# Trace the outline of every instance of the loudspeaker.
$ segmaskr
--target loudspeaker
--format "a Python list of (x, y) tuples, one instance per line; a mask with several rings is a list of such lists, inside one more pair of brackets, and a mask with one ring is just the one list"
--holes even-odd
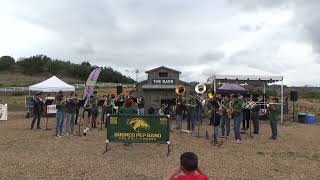
[(121, 94), (122, 92), (123, 94), (123, 86), (118, 86), (116, 87), (117, 91), (117, 95)]
[(297, 101), (298, 99), (298, 92), (296, 91), (290, 91), (290, 100), (293, 101)]

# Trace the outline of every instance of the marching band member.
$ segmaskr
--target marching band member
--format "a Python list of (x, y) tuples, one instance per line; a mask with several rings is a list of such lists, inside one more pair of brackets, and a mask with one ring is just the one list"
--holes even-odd
[(195, 125), (195, 112), (196, 104), (197, 106), (196, 100), (194, 96), (194, 93), (191, 93), (190, 96), (189, 100), (188, 98), (188, 103), (186, 104), (187, 110), (187, 129), (191, 131), (194, 131)]
[(112, 114), (117, 114), (117, 108), (116, 110), (117, 106), (117, 99), (115, 95), (113, 94), (111, 94), (111, 99), (113, 102)]
[(105, 111), (102, 115), (103, 117), (107, 116), (107, 117), (103, 119), (106, 119), (105, 124), (106, 126), (107, 124), (108, 116), (106, 115), (111, 114), (113, 114), (113, 105), (114, 107), (113, 99), (108, 95), (107, 97), (106, 95), (105, 103), (104, 101), (103, 107), (105, 110)]
[[(242, 124), (242, 128), (245, 132), (248, 128), (249, 130), (250, 116), (250, 109), (248, 109), (247, 106), (245, 106), (246, 108), (243, 109), (243, 117)], [(249, 96), (245, 96), (243, 100), (244, 100), (244, 105), (246, 105), (250, 102), (250, 98)]]
[(243, 106), (243, 102), (239, 97), (239, 96), (235, 94), (233, 95), (232, 96), (231, 104), (232, 112), (234, 115), (233, 120), (234, 118), (234, 130), (236, 143), (240, 144), (241, 142), (240, 128), (243, 117), (243, 112), (242, 114)]
[(137, 100), (138, 110), (138, 115), (143, 116), (144, 114), (144, 99), (141, 95)]
[(164, 115), (167, 115), (165, 116), (170, 115), (170, 109), (171, 109), (169, 105), (167, 104), (165, 104), (164, 107)]
[(176, 129), (182, 129), (182, 125), (183, 113), (184, 108), (183, 105), (184, 107), (184, 102), (181, 96), (179, 95), (176, 100), (176, 107), (175, 111), (176, 119)]
[(213, 105), (212, 106), (213, 108), (211, 112), (212, 112), (212, 121), (214, 128), (214, 133), (213, 131), (214, 137), (214, 145), (220, 145), (218, 141), (219, 133), (219, 131), (221, 116), (217, 108), (216, 107), (220, 102), (220, 101), (216, 96), (212, 101)]
[(106, 108), (105, 103), (106, 101), (109, 97), (109, 95), (105, 96), (107, 95), (103, 95), (104, 104), (102, 105), (101, 110), (101, 115), (100, 122), (103, 124), (105, 122)]
[(77, 104), (78, 104), (77, 95), (73, 92), (72, 92), (69, 99), (67, 99), (66, 104), (66, 117), (67, 115), (66, 124), (66, 130), (65, 128), (66, 135), (73, 134), (74, 130), (76, 114)]
[[(83, 123), (84, 131), (84, 135), (85, 137), (87, 133), (90, 129), (89, 126), (91, 118), (92, 112), (91, 104), (89, 102), (92, 96), (90, 96), (90, 98), (85, 97), (85, 101), (83, 113), (82, 112), (83, 121), (84, 125)], [(87, 113), (87, 116), (84, 115)]]
[[(259, 134), (259, 116), (260, 106), (256, 105), (253, 107), (252, 107), (251, 111), (253, 123), (253, 133), (255, 134)], [(251, 99), (255, 102), (258, 102), (258, 98), (257, 96), (253, 96), (253, 99)]]
[[(131, 115), (136, 114), (139, 112), (134, 108), (132, 107), (133, 103), (134, 103), (132, 99), (131, 98), (127, 98), (124, 103), (124, 104), (119, 110), (119, 114), (129, 114)], [(128, 146), (129, 145), (132, 143), (125, 142), (124, 145)]]
[(91, 119), (92, 120), (91, 123), (92, 123), (91, 126), (92, 128), (96, 128), (96, 124), (97, 124), (96, 120), (98, 116), (98, 106), (97, 91), (94, 91), (93, 96), (91, 96), (89, 102), (91, 105), (91, 110), (92, 114)]
[(64, 116), (65, 109), (66, 99), (65, 99), (62, 91), (59, 91), (56, 97), (55, 96), (55, 101), (54, 101), (56, 105), (57, 112), (56, 113), (56, 138), (64, 137), (63, 136), (63, 131), (62, 133), (63, 128)]
[(159, 107), (158, 115), (161, 116), (165, 115), (165, 109), (164, 105), (161, 105), (160, 109)]
[(277, 139), (278, 132), (277, 131), (277, 125), (278, 113), (278, 109), (276, 104), (273, 103), (278, 103), (278, 99), (276, 98), (272, 98), (272, 100), (271, 105), (270, 103), (268, 109), (269, 113), (269, 117), (271, 129), (272, 135), (270, 138), (270, 139), (275, 140)]
[(131, 98), (127, 98), (125, 101), (124, 106), (121, 107), (119, 111), (119, 114), (136, 114), (139, 112), (131, 106), (133, 105), (133, 100)]
[(221, 125), (219, 126), (221, 126), (222, 136), (220, 137), (227, 139), (229, 139), (230, 131), (230, 120), (227, 114), (227, 107), (229, 107), (230, 97), (230, 95), (225, 95), (223, 98), (222, 102), (221, 103), (220, 111), (221, 115), (221, 122), (220, 120)]
[(198, 94), (196, 97), (196, 101), (195, 114), (195, 121), (198, 123), (202, 122), (202, 102), (201, 95)]
[(36, 120), (37, 122), (37, 129), (41, 129), (40, 126), (41, 115), (43, 111), (43, 103), (40, 97), (40, 92), (37, 92), (33, 97), (31, 101), (32, 101), (33, 107), (33, 119), (31, 125), (31, 130), (33, 129), (35, 122)]

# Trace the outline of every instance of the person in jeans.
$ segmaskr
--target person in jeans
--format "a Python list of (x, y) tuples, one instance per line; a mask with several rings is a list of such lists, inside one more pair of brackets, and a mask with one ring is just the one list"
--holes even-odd
[[(243, 112), (242, 128), (244, 131), (245, 132), (249, 129), (250, 123), (249, 125), (250, 121), (250, 109), (246, 108), (244, 108), (242, 112)], [(249, 101), (250, 103), (250, 97), (251, 96), (247, 95), (246, 96), (244, 99), (244, 103), (247, 104)]]
[(31, 130), (32, 130), (36, 121), (37, 121), (37, 129), (41, 129), (40, 126), (41, 115), (43, 110), (43, 103), (41, 99), (40, 98), (40, 94), (38, 91), (33, 97), (32, 101), (31, 99), (33, 106), (32, 110), (33, 112), (33, 119), (31, 125)]
[(196, 105), (196, 100), (193, 93), (192, 95), (191, 93), (191, 95), (188, 101), (187, 108), (187, 129), (191, 131), (194, 131), (195, 127), (195, 115), (196, 107), (197, 103)]
[(74, 130), (76, 114), (77, 105), (78, 103), (77, 96), (73, 91), (70, 95), (70, 97), (67, 101), (66, 106), (66, 117), (67, 115), (66, 123), (66, 130), (65, 128), (66, 135), (73, 134)]
[(208, 180), (208, 176), (203, 173), (198, 166), (198, 158), (196, 154), (192, 152), (186, 152), (180, 155), (180, 164), (169, 173), (163, 180)]
[(238, 95), (234, 94), (235, 95), (232, 95), (231, 105), (234, 115), (234, 130), (236, 143), (240, 144), (241, 142), (240, 128), (242, 120), (243, 120), (243, 112), (242, 114), (243, 107), (243, 103), (242, 99), (240, 99)]
[(214, 145), (220, 145), (218, 141), (219, 135), (220, 122), (221, 116), (219, 113), (219, 111), (212, 110), (211, 112), (213, 113), (211, 118), (213, 118), (212, 122), (213, 120), (214, 132)]
[(109, 115), (113, 114), (113, 99), (108, 95), (105, 100), (104, 104), (103, 105), (104, 110), (105, 108), (105, 113), (101, 115), (105, 117), (104, 119), (105, 121), (105, 128), (107, 128), (107, 122), (109, 119)]
[(230, 131), (230, 120), (227, 114), (227, 109), (229, 108), (230, 96), (231, 95), (225, 95), (221, 103), (221, 107), (220, 111), (222, 111), (221, 114), (222, 114), (221, 117), (220, 121), (221, 133), (222, 134), (221, 138), (229, 139)]
[[(255, 134), (259, 134), (259, 115), (260, 107), (259, 105), (255, 105), (251, 110), (251, 112), (253, 123), (253, 133)], [(258, 101), (258, 98), (255, 96), (253, 96), (253, 101), (256, 102)]]
[(277, 127), (278, 111), (277, 104), (272, 104), (273, 103), (278, 103), (278, 99), (276, 98), (272, 98), (272, 99), (271, 105), (270, 103), (268, 109), (269, 113), (269, 117), (271, 129), (272, 135), (269, 139), (276, 140), (278, 135)]
[(96, 128), (97, 126), (96, 127), (97, 123), (96, 120), (98, 116), (98, 106), (97, 91), (94, 91), (93, 95), (90, 98), (89, 102), (91, 106), (91, 110), (92, 114), (91, 119), (92, 117), (91, 122), (92, 123), (91, 126), (92, 128)]
[(197, 95), (196, 97), (196, 101), (195, 114), (195, 120), (199, 125), (199, 123), (202, 124), (202, 104), (201, 95)]
[(144, 99), (141, 95), (137, 100), (138, 110), (138, 115), (143, 116), (144, 116), (144, 103), (145, 105)]
[(183, 100), (181, 96), (178, 96), (177, 100), (176, 98), (176, 110), (175, 108), (176, 113), (175, 111), (176, 117), (176, 129), (182, 129), (182, 125), (183, 113), (184, 107), (183, 109), (184, 104)]
[(101, 112), (101, 116), (100, 121), (103, 125), (105, 122), (106, 109), (106, 105), (105, 107), (104, 105), (106, 101), (109, 97), (109, 95), (103, 95), (104, 104), (102, 105)]
[(62, 133), (63, 127), (64, 115), (66, 100), (63, 94), (60, 90), (55, 98), (56, 110), (57, 108), (56, 117), (56, 135), (54, 135), (58, 138), (63, 136), (63, 131)]

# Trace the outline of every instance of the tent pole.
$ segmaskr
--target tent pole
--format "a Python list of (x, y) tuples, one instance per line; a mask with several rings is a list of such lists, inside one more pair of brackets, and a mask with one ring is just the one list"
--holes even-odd
[(284, 95), (283, 86), (283, 79), (282, 77), (281, 86), (281, 123), (283, 123), (283, 115), (284, 117), (283, 107), (284, 103), (283, 105), (284, 98), (283, 93)]
[(214, 88), (214, 92), (216, 95), (216, 76), (214, 74), (214, 85), (213, 83), (214, 87), (212, 88)]

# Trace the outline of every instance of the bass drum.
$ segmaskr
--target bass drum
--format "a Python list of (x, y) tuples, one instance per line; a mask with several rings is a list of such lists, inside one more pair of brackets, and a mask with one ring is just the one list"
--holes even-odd
[(268, 113), (267, 109), (260, 109), (259, 112), (259, 119), (267, 119), (268, 117)]

